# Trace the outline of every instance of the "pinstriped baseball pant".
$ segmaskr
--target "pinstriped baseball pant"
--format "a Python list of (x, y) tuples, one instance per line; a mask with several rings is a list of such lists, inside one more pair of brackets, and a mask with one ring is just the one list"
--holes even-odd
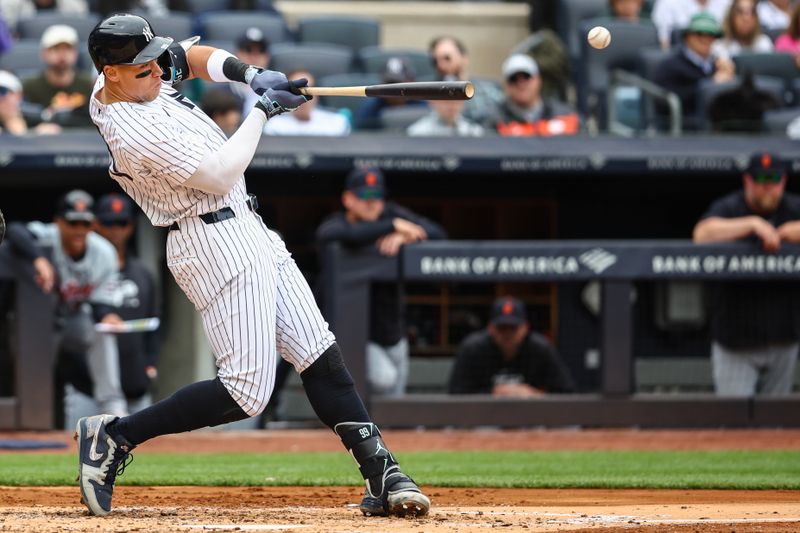
[(213, 224), (205, 224), (196, 216), (179, 221), (180, 231), (170, 231), (167, 242), (167, 263), (177, 282), (201, 314), (203, 325), (216, 360), (218, 376), (236, 402), (251, 416), (258, 414), (266, 407), (274, 385), (277, 353), (292, 364), (299, 374), (313, 363), (335, 340), (318, 308), (308, 285), (279, 236), (265, 226), (260, 218), (243, 205), (231, 206), (237, 217)]
[(715, 391), (720, 396), (751, 396), (756, 394), (777, 395), (785, 395), (791, 392), (800, 343), (773, 344), (760, 349), (733, 350), (713, 341), (712, 346), (712, 368)]

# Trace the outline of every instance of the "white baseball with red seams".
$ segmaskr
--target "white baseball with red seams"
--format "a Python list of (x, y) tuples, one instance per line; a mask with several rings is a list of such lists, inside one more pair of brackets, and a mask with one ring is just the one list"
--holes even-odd
[(587, 40), (591, 46), (596, 49), (603, 49), (610, 45), (611, 39), (611, 35), (608, 29), (602, 26), (593, 27), (588, 33)]

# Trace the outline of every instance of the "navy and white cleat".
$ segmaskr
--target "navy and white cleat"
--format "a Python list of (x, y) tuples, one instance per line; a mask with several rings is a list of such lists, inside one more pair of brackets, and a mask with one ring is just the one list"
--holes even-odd
[(122, 473), (132, 458), (130, 451), (135, 447), (120, 437), (115, 439), (106, 433), (106, 426), (118, 418), (112, 415), (97, 415), (82, 418), (78, 421), (74, 438), (78, 441), (79, 459), (79, 469), (78, 478), (81, 494), (81, 501), (93, 515), (104, 516), (110, 512), (115, 480), (116, 476)]

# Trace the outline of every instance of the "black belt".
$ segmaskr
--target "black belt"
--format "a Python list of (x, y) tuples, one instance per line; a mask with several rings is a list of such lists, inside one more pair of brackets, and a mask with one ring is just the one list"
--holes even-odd
[[(206, 224), (212, 224), (236, 217), (235, 213), (231, 208), (226, 206), (216, 211), (202, 214), (198, 217)], [(257, 198), (254, 194), (249, 194), (246, 203), (249, 209), (255, 212), (259, 207)], [(169, 231), (179, 231), (180, 229), (177, 221), (171, 224), (168, 228)]]

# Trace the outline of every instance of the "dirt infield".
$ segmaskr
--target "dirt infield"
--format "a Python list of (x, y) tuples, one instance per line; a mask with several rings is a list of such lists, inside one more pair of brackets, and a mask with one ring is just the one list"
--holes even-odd
[[(434, 503), (430, 516), (419, 519), (364, 518), (356, 508), (362, 491), (357, 487), (311, 488), (259, 487), (236, 488), (212, 487), (119, 487), (115, 495), (115, 512), (104, 518), (87, 516), (76, 487), (0, 487), (0, 531), (268, 531), (434, 533), (501, 531), (598, 531), (707, 532), (756, 531), (779, 532), (800, 530), (800, 492), (789, 491), (590, 490), (459, 489), (424, 487)], [(795, 449), (800, 448), (800, 431), (631, 431), (627, 430), (577, 431), (437, 432), (386, 431), (386, 439), (396, 451), (447, 449)], [(214, 451), (315, 451), (340, 450), (338, 442), (327, 430), (237, 433), (212, 431), (158, 438), (140, 447), (139, 452)], [(66, 433), (0, 434), (0, 439), (30, 439), (62, 442), (71, 445), (62, 453), (75, 453), (72, 441)]]

